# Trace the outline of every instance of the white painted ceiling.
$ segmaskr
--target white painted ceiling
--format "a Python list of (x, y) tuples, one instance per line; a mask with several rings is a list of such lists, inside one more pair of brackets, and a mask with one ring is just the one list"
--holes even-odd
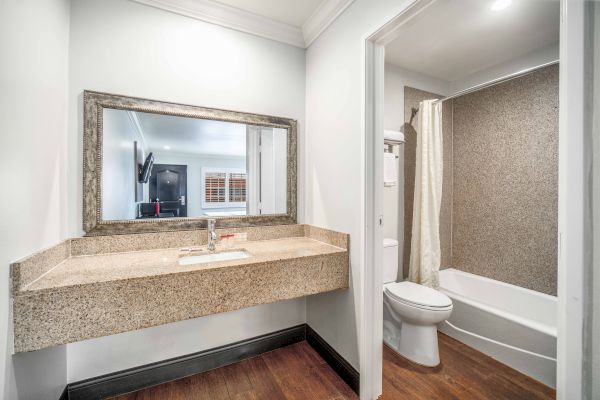
[(249, 12), (297, 27), (301, 27), (308, 19), (324, 0), (231, 0), (218, 0), (218, 2), (224, 4), (238, 8)]
[(461, 79), (471, 74), (510, 60), (558, 42), (559, 38), (559, 21), (560, 5), (558, 0), (513, 0), (511, 5), (503, 10), (492, 11), (491, 7), (495, 0), (438, 0), (401, 28), (400, 36), (386, 47), (386, 61), (405, 69), (417, 72), (450, 82)]
[(200, 119), (136, 112), (149, 151), (165, 153), (232, 156), (246, 157), (246, 125), (244, 124)]

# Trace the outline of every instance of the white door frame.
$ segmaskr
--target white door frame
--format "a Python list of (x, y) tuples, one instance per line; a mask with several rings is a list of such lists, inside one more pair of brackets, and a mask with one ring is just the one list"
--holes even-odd
[(583, 336), (584, 300), (583, 293), (585, 273), (584, 238), (586, 211), (585, 207), (588, 188), (585, 163), (584, 98), (584, 0), (561, 0), (560, 56), (559, 77), (559, 176), (558, 225), (559, 232), (558, 273), (558, 318), (557, 365), (557, 400), (582, 399), (583, 373)]
[(383, 138), (385, 45), (396, 38), (400, 27), (427, 7), (436, 0), (414, 0), (400, 3), (396, 9), (391, 9), (389, 14), (363, 38), (365, 44), (362, 55), (364, 72), (363, 95), (364, 180), (365, 229), (362, 244), (364, 246), (363, 275), (361, 291), (362, 296), (360, 351), (360, 399), (378, 399), (382, 392), (383, 301), (382, 282), (383, 214)]
[[(583, 237), (585, 216), (584, 205), (586, 190), (584, 158), (583, 92), (584, 84), (583, 68), (584, 62), (584, 0), (561, 0), (560, 53), (559, 168), (559, 206), (558, 227), (559, 231), (558, 288), (558, 308), (557, 399), (566, 400), (580, 399), (582, 394), (583, 298), (584, 260)], [(365, 229), (362, 244), (364, 248), (364, 273), (362, 282), (361, 357), (360, 375), (361, 399), (376, 399), (382, 393), (382, 269), (383, 161), (384, 65), (385, 59), (384, 46), (398, 36), (400, 27), (437, 0), (416, 0), (407, 6), (405, 2), (392, 10), (384, 20), (364, 37), (365, 46), (363, 52), (364, 67), (363, 104), (365, 174), (364, 179)]]

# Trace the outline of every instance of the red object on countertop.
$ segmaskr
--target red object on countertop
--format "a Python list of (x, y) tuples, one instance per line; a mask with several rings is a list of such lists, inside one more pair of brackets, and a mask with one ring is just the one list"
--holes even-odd
[(155, 211), (156, 217), (159, 217), (160, 211), (160, 203), (157, 198), (157, 201), (155, 203)]

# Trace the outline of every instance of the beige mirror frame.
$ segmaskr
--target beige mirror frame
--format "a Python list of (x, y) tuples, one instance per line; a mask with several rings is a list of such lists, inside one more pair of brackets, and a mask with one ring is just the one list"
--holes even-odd
[(292, 119), (202, 107), (89, 91), (84, 91), (83, 169), (83, 228), (87, 236), (123, 234), (184, 230), (206, 229), (208, 217), (197, 217), (132, 220), (114, 220), (106, 221), (102, 219), (102, 174), (103, 108), (127, 110), (203, 119), (242, 123), (250, 125), (273, 127), (286, 129), (288, 134), (287, 199), (287, 213), (281, 214), (222, 217), (215, 217), (218, 227), (238, 227), (268, 225), (297, 224), (297, 121)]

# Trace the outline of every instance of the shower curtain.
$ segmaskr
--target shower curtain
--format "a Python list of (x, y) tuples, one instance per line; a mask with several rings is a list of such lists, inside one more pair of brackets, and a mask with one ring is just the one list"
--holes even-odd
[(441, 205), (443, 164), (442, 109), (441, 101), (434, 104), (435, 100), (426, 100), (420, 103), (417, 133), (416, 164), (412, 229), (411, 250), (409, 266), (409, 280), (427, 286), (435, 288), (439, 287), (439, 271), (441, 260), (441, 254), (439, 230), (439, 221)]

